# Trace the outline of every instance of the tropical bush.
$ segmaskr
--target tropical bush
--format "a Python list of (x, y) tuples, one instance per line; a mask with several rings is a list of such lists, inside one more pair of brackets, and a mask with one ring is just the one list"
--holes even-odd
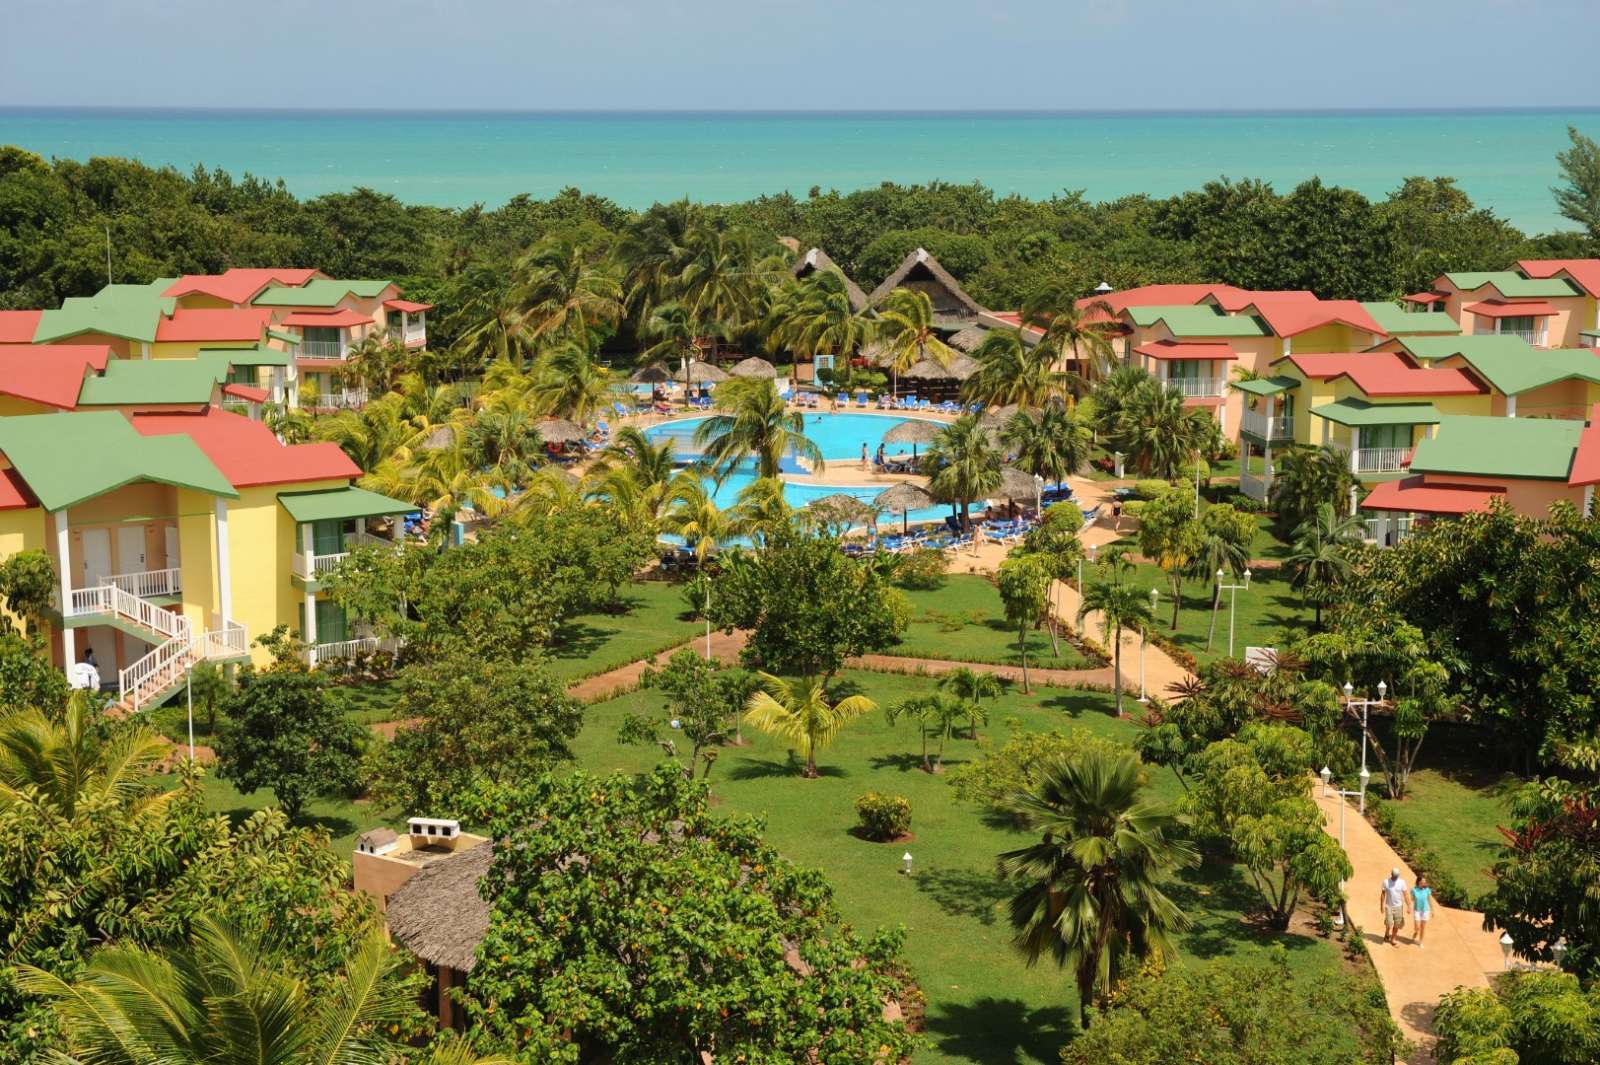
[(1588, 1065), (1600, 1058), (1600, 987), (1584, 990), (1576, 976), (1568, 972), (1507, 972), (1493, 990), (1463, 988), (1442, 997), (1435, 1015), (1435, 1028), (1438, 1038), (1434, 1057), (1444, 1065)]
[(1137, 498), (1143, 500), (1153, 500), (1162, 496), (1173, 490), (1174, 486), (1166, 480), (1148, 479), (1135, 481), (1134, 487), (1134, 493)]
[(901, 796), (884, 794), (874, 791), (861, 795), (855, 802), (861, 834), (869, 839), (882, 842), (892, 841), (909, 833), (912, 810), (909, 800)]
[(903, 588), (915, 590), (933, 590), (943, 586), (949, 563), (949, 557), (942, 551), (930, 548), (921, 548), (901, 558), (896, 574), (896, 581)]
[(1035, 788), (1045, 767), (1056, 762), (1077, 760), (1092, 750), (1109, 754), (1126, 749), (1126, 745), (1078, 727), (1065, 735), (1059, 732), (1016, 732), (1000, 747), (986, 754), (982, 759), (963, 764), (950, 771), (949, 782), (962, 801), (986, 807), (991, 815), (1022, 823), (1024, 818), (1011, 806), (1012, 797)]

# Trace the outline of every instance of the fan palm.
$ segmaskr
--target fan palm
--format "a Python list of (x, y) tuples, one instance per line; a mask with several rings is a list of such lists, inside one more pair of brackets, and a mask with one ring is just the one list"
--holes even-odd
[(851, 696), (830, 705), (821, 678), (803, 679), (792, 684), (771, 674), (761, 673), (764, 689), (751, 696), (746, 708), (745, 721), (753, 727), (775, 737), (785, 740), (805, 758), (804, 777), (812, 779), (817, 778), (816, 753), (831, 745), (848, 722), (877, 709), (876, 703), (864, 696)]
[(1154, 626), (1154, 618), (1147, 594), (1128, 583), (1131, 567), (1123, 559), (1113, 556), (1099, 567), (1108, 572), (1106, 579), (1089, 583), (1084, 591), (1076, 617), (1080, 630), (1086, 616), (1093, 611), (1101, 614), (1103, 638), (1111, 642), (1114, 661), (1113, 681), (1115, 706), (1119, 716), (1123, 714), (1121, 660), (1122, 647), (1121, 638), (1124, 629), (1137, 626)]
[(1001, 430), (1001, 441), (1012, 451), (1014, 465), (1046, 482), (1058, 484), (1083, 467), (1092, 453), (1092, 433), (1060, 402), (1048, 402), (1036, 414), (1018, 410)]
[(706, 418), (696, 429), (693, 441), (702, 449), (704, 462), (720, 483), (742, 462), (753, 457), (758, 478), (775, 478), (779, 475), (783, 456), (793, 455), (809, 461), (818, 472), (826, 466), (821, 450), (804, 432), (804, 414), (788, 411), (772, 380), (733, 378), (718, 388), (718, 404), (732, 412)]
[(1349, 578), (1353, 569), (1352, 554), (1361, 544), (1361, 523), (1353, 518), (1341, 517), (1331, 503), (1317, 504), (1316, 513), (1296, 528), (1291, 553), (1284, 559), (1284, 567), (1289, 576), (1291, 587), (1299, 591), (1315, 605), (1314, 625), (1320, 629), (1322, 610), (1332, 591)]
[[(409, 1018), (414, 1006), (410, 989), (398, 976), (401, 965), (381, 930), (372, 931), (325, 990), (313, 995), (305, 982), (273, 965), (262, 945), (202, 915), (186, 947), (161, 953), (113, 944), (95, 951), (82, 977), (70, 984), (41, 969), (18, 966), (18, 981), (28, 992), (51, 1001), (73, 1060), (96, 1065), (161, 1065), (180, 1062), (205, 1062), (220, 1065), (367, 1065), (396, 1058), (407, 1048), (389, 1039)], [(455, 1061), (487, 1061), (453, 1052)]]
[(1043, 766), (1035, 786), (1013, 797), (1009, 806), (1043, 837), (1037, 843), (999, 855), (1005, 874), (1021, 883), (1009, 906), (1017, 944), (1031, 966), (1048, 953), (1059, 967), (1072, 967), (1077, 985), (1081, 1024), (1088, 1025), (1086, 1007), (1144, 957), (1170, 955), (1172, 935), (1188, 926), (1188, 918), (1159, 885), (1170, 871), (1195, 863), (1195, 852), (1179, 838), (1180, 823), (1173, 810), (1148, 798), (1148, 777), (1134, 752), (1093, 749)]
[(929, 488), (937, 498), (959, 505), (963, 529), (970, 529), (970, 504), (999, 490), (1002, 480), (1002, 453), (994, 444), (988, 431), (981, 426), (977, 415), (965, 415), (940, 430), (929, 447), (924, 460), (924, 468), (931, 472)]
[(534, 246), (513, 268), (518, 279), (513, 293), (519, 312), (516, 328), (521, 340), (532, 350), (539, 350), (555, 340), (572, 340), (586, 346), (592, 326), (618, 322), (622, 311), (622, 285), (605, 267), (594, 265), (588, 252), (572, 239), (549, 236)]
[(1142, 476), (1171, 479), (1202, 449), (1210, 438), (1212, 417), (1205, 409), (1186, 407), (1184, 397), (1180, 391), (1150, 379), (1128, 397), (1119, 415), (1114, 436), (1118, 448), (1125, 453)]
[(891, 394), (897, 394), (897, 376), (927, 357), (941, 366), (947, 366), (956, 353), (933, 330), (934, 309), (930, 297), (921, 290), (898, 288), (888, 294), (880, 308), (876, 334), (879, 344), (881, 365), (887, 365), (891, 375)]
[[(947, 741), (953, 730), (956, 721), (965, 716), (970, 718), (968, 707), (959, 699), (940, 694), (925, 694), (907, 698), (886, 708), (885, 715), (888, 724), (893, 725), (903, 718), (917, 722), (921, 738), (921, 767), (926, 773), (939, 773), (942, 769), (942, 758)], [(930, 760), (928, 740), (930, 736), (938, 736), (939, 743), (936, 755)]]
[(1067, 372), (1082, 392), (1105, 379), (1114, 365), (1108, 330), (1113, 311), (1104, 300), (1094, 300), (1081, 306), (1068, 285), (1058, 282), (1048, 284), (1023, 303), (1021, 310), (1022, 323), (1040, 328), (1043, 334), (1036, 347), (1051, 354), (1052, 359), (1067, 366)]
[(69, 819), (75, 816), (80, 805), (89, 807), (100, 804), (125, 808), (160, 802), (165, 796), (148, 786), (147, 777), (169, 748), (157, 735), (141, 727), (128, 728), (107, 741), (97, 726), (97, 712), (88, 693), (76, 693), (58, 719), (37, 710), (16, 711), (0, 719), (0, 806), (44, 806)]
[(1015, 405), (1030, 409), (1040, 407), (1049, 399), (1069, 397), (1071, 381), (1068, 375), (1054, 368), (1054, 354), (1037, 346), (1029, 347), (1020, 329), (992, 330), (971, 354), (980, 367), (962, 386), (962, 396), (969, 401), (991, 406)]
[(606, 410), (611, 399), (610, 371), (598, 362), (587, 348), (580, 344), (568, 342), (559, 345), (542, 354), (535, 366), (529, 395), (538, 413), (566, 418), (582, 423), (599, 412)]

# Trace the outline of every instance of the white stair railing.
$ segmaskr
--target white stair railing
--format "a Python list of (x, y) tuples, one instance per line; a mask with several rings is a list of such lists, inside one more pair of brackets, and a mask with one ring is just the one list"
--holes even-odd
[(187, 617), (153, 604), (127, 591), (115, 584), (109, 583), (90, 588), (72, 589), (65, 616), (72, 617), (99, 614), (112, 614), (120, 616), (169, 639), (192, 632)]
[(221, 628), (207, 631), (201, 637), (198, 657), (204, 659), (223, 659), (240, 657), (246, 654), (248, 650), (247, 628), (242, 624), (224, 619)]
[(162, 644), (151, 652), (119, 672), (119, 702), (126, 703), (132, 711), (139, 711), (147, 701), (166, 687), (188, 665), (193, 639), (186, 633)]
[(144, 598), (177, 595), (181, 590), (181, 570), (177, 567), (156, 570), (113, 575), (104, 578), (105, 583), (119, 588), (134, 596)]

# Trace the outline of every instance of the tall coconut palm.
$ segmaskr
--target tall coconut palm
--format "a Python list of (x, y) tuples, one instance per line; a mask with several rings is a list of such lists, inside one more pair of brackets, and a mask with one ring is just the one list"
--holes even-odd
[(693, 227), (686, 236), (685, 259), (672, 282), (672, 293), (698, 321), (738, 324), (759, 318), (764, 311), (768, 292), (767, 281), (759, 267), (761, 257), (751, 230), (740, 227), (721, 229), (708, 224)]
[(999, 490), (1003, 477), (1001, 470), (1003, 456), (976, 415), (965, 415), (940, 430), (926, 453), (923, 467), (930, 472), (930, 489), (937, 498), (958, 505), (963, 528), (970, 529), (970, 504)]
[(681, 537), (693, 552), (705, 591), (704, 608), (706, 627), (705, 659), (711, 659), (713, 581), (707, 566), (708, 560), (737, 535), (733, 518), (718, 507), (703, 481), (691, 473), (684, 473), (673, 482), (670, 493), (672, 505), (665, 522), (667, 528)]
[(1047, 402), (1037, 413), (1018, 410), (1001, 430), (1001, 442), (1012, 452), (1014, 465), (1047, 482), (1059, 484), (1086, 464), (1092, 452), (1092, 435), (1089, 429), (1058, 401)]
[(786, 741), (805, 758), (804, 776), (809, 779), (817, 779), (816, 753), (830, 746), (849, 722), (877, 709), (876, 703), (864, 696), (851, 696), (830, 705), (821, 678), (804, 679), (791, 683), (770, 674), (761, 673), (764, 688), (751, 697), (746, 708), (745, 722), (758, 730)]
[(1279, 458), (1272, 488), (1272, 502), (1281, 523), (1291, 530), (1314, 518), (1321, 504), (1329, 504), (1340, 514), (1349, 513), (1350, 489), (1358, 483), (1350, 469), (1348, 455), (1329, 447), (1294, 446), (1285, 451)]
[[(96, 949), (83, 975), (70, 984), (42, 969), (18, 966), (21, 987), (52, 1003), (72, 1060), (97, 1065), (162, 1065), (166, 1063), (206, 1062), (221, 1065), (364, 1065), (401, 1058), (408, 1049), (394, 1037), (415, 1010), (410, 987), (398, 977), (402, 964), (381, 930), (371, 931), (336, 978), (314, 995), (306, 982), (272, 962), (267, 948), (206, 916), (200, 916), (185, 947), (160, 952), (113, 944)], [(443, 1060), (488, 1062), (456, 1050)]]
[(668, 364), (680, 369), (700, 356), (700, 343), (705, 336), (725, 336), (725, 327), (716, 321), (702, 322), (697, 320), (685, 304), (674, 300), (654, 305), (641, 325), (640, 332), (644, 338), (655, 342), (642, 353), (642, 361), (646, 364)]
[(640, 427), (631, 425), (618, 428), (607, 446), (599, 452), (594, 469), (624, 468), (634, 472), (642, 483), (650, 485), (670, 482), (675, 475), (675, 448), (671, 439), (664, 439), (659, 443), (653, 442)]
[(962, 396), (969, 401), (992, 406), (1016, 405), (1028, 409), (1039, 408), (1050, 399), (1071, 397), (1071, 377), (1054, 367), (1054, 354), (1037, 346), (1028, 346), (1020, 329), (992, 330), (971, 354), (980, 367), (962, 386)]
[(794, 511), (786, 499), (783, 480), (775, 477), (755, 479), (741, 489), (732, 511), (735, 534), (748, 537), (759, 547), (764, 547), (780, 529), (788, 528), (794, 522)]
[(346, 364), (339, 372), (341, 383), (365, 389), (371, 396), (380, 395), (392, 388), (402, 373), (411, 372), (416, 361), (414, 354), (386, 332), (375, 330), (370, 332), (348, 351)]
[(1315, 611), (1314, 625), (1320, 629), (1323, 607), (1337, 587), (1347, 581), (1353, 570), (1353, 555), (1362, 543), (1360, 522), (1356, 518), (1341, 517), (1331, 503), (1317, 504), (1316, 513), (1295, 529), (1291, 553), (1283, 561), (1292, 587), (1313, 603)]
[(544, 447), (535, 416), (523, 405), (496, 405), (479, 412), (470, 422), (465, 423), (465, 439), (468, 448), (475, 453), (480, 465), (493, 469), (507, 485), (519, 488), (527, 484), (536, 468), (543, 463)]
[(597, 325), (617, 323), (622, 313), (622, 286), (607, 267), (595, 264), (589, 252), (573, 240), (561, 237), (548, 237), (536, 244), (513, 268), (518, 279), (513, 295), (520, 310), (516, 327), (521, 339), (532, 350), (540, 350), (555, 341), (570, 340), (588, 346), (590, 329)]
[(1031, 966), (1048, 954), (1059, 967), (1071, 967), (1077, 984), (1081, 1025), (1088, 1026), (1087, 1007), (1145, 957), (1171, 955), (1173, 935), (1188, 926), (1188, 918), (1160, 886), (1171, 871), (1195, 863), (1196, 853), (1180, 838), (1181, 825), (1174, 811), (1150, 798), (1148, 777), (1134, 752), (1092, 749), (1044, 766), (1035, 785), (1014, 797), (1008, 805), (1042, 836), (1037, 843), (999, 855), (1003, 870), (1020, 885), (1009, 906), (1017, 945)]
[(710, 416), (695, 429), (694, 442), (702, 449), (703, 461), (720, 483), (743, 461), (754, 458), (757, 478), (777, 478), (781, 469), (781, 461), (787, 454), (808, 460), (818, 472), (826, 466), (819, 447), (804, 433), (804, 414), (789, 411), (772, 380), (733, 378), (718, 387), (718, 404), (732, 412)]
[(88, 693), (76, 693), (58, 719), (35, 709), (14, 712), (0, 719), (0, 806), (46, 807), (62, 817), (73, 818), (80, 806), (114, 808), (122, 811), (163, 801), (164, 794), (148, 786), (148, 775), (169, 749), (155, 733), (141, 727), (127, 728), (108, 740), (97, 726), (98, 713)]
[(1099, 566), (1107, 575), (1102, 580), (1087, 582), (1076, 618), (1080, 631), (1087, 614), (1097, 612), (1101, 615), (1103, 638), (1110, 642), (1113, 653), (1113, 675), (1114, 699), (1118, 716), (1123, 714), (1123, 692), (1120, 665), (1122, 649), (1121, 637), (1125, 628), (1154, 626), (1155, 620), (1147, 594), (1130, 583), (1132, 566), (1118, 555), (1114, 554)]
[(897, 376), (926, 358), (942, 366), (949, 364), (956, 354), (933, 330), (934, 309), (930, 297), (921, 290), (898, 288), (888, 294), (880, 308), (876, 335), (883, 364), (891, 371), (891, 394), (897, 394)]
[(627, 225), (619, 236), (613, 255), (623, 270), (622, 282), (625, 305), (632, 314), (642, 319), (656, 303), (675, 298), (678, 280), (690, 258), (690, 234), (705, 223), (704, 208), (685, 199), (666, 204), (654, 204)]
[(317, 419), (314, 428), (315, 439), (336, 443), (362, 470), (372, 470), (386, 460), (398, 455), (404, 460), (409, 459), (415, 444), (415, 428), (405, 414), (402, 399), (392, 394), (381, 397), (359, 410), (345, 410)]
[(852, 307), (843, 275), (837, 269), (817, 270), (803, 279), (787, 283), (774, 301), (769, 314), (769, 345), (804, 359), (825, 355), (846, 359), (858, 352), (875, 334), (876, 324), (869, 311)]
[(1080, 394), (1104, 380), (1115, 364), (1108, 331), (1112, 316), (1111, 306), (1103, 300), (1094, 300), (1080, 306), (1070, 286), (1057, 282), (1048, 284), (1023, 303), (1021, 310), (1022, 323), (1040, 328), (1043, 333), (1037, 347), (1048, 352), (1069, 374)]
[(537, 411), (542, 414), (566, 418), (582, 423), (608, 408), (611, 398), (611, 380), (609, 370), (598, 362), (587, 348), (578, 343), (566, 342), (546, 351), (535, 365), (529, 395)]
[(522, 313), (512, 285), (498, 274), (486, 274), (475, 284), (469, 284), (465, 289), (470, 295), (451, 317), (462, 324), (459, 336), (452, 346), (458, 361), (466, 366), (478, 366), (499, 360), (521, 366), (525, 365), (530, 350), (522, 324)]

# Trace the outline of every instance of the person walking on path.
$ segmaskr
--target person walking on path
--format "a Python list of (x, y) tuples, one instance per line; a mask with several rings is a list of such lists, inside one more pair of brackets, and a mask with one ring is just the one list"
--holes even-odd
[(1407, 888), (1398, 867), (1394, 867), (1388, 878), (1382, 882), (1380, 903), (1384, 926), (1384, 941), (1391, 945), (1397, 945), (1399, 932), (1403, 929), (1407, 901), (1406, 896)]
[(1427, 884), (1427, 875), (1419, 872), (1415, 886), (1411, 889), (1409, 903), (1413, 917), (1413, 937), (1419, 949), (1423, 948), (1427, 925), (1431, 917), (1431, 888)]

